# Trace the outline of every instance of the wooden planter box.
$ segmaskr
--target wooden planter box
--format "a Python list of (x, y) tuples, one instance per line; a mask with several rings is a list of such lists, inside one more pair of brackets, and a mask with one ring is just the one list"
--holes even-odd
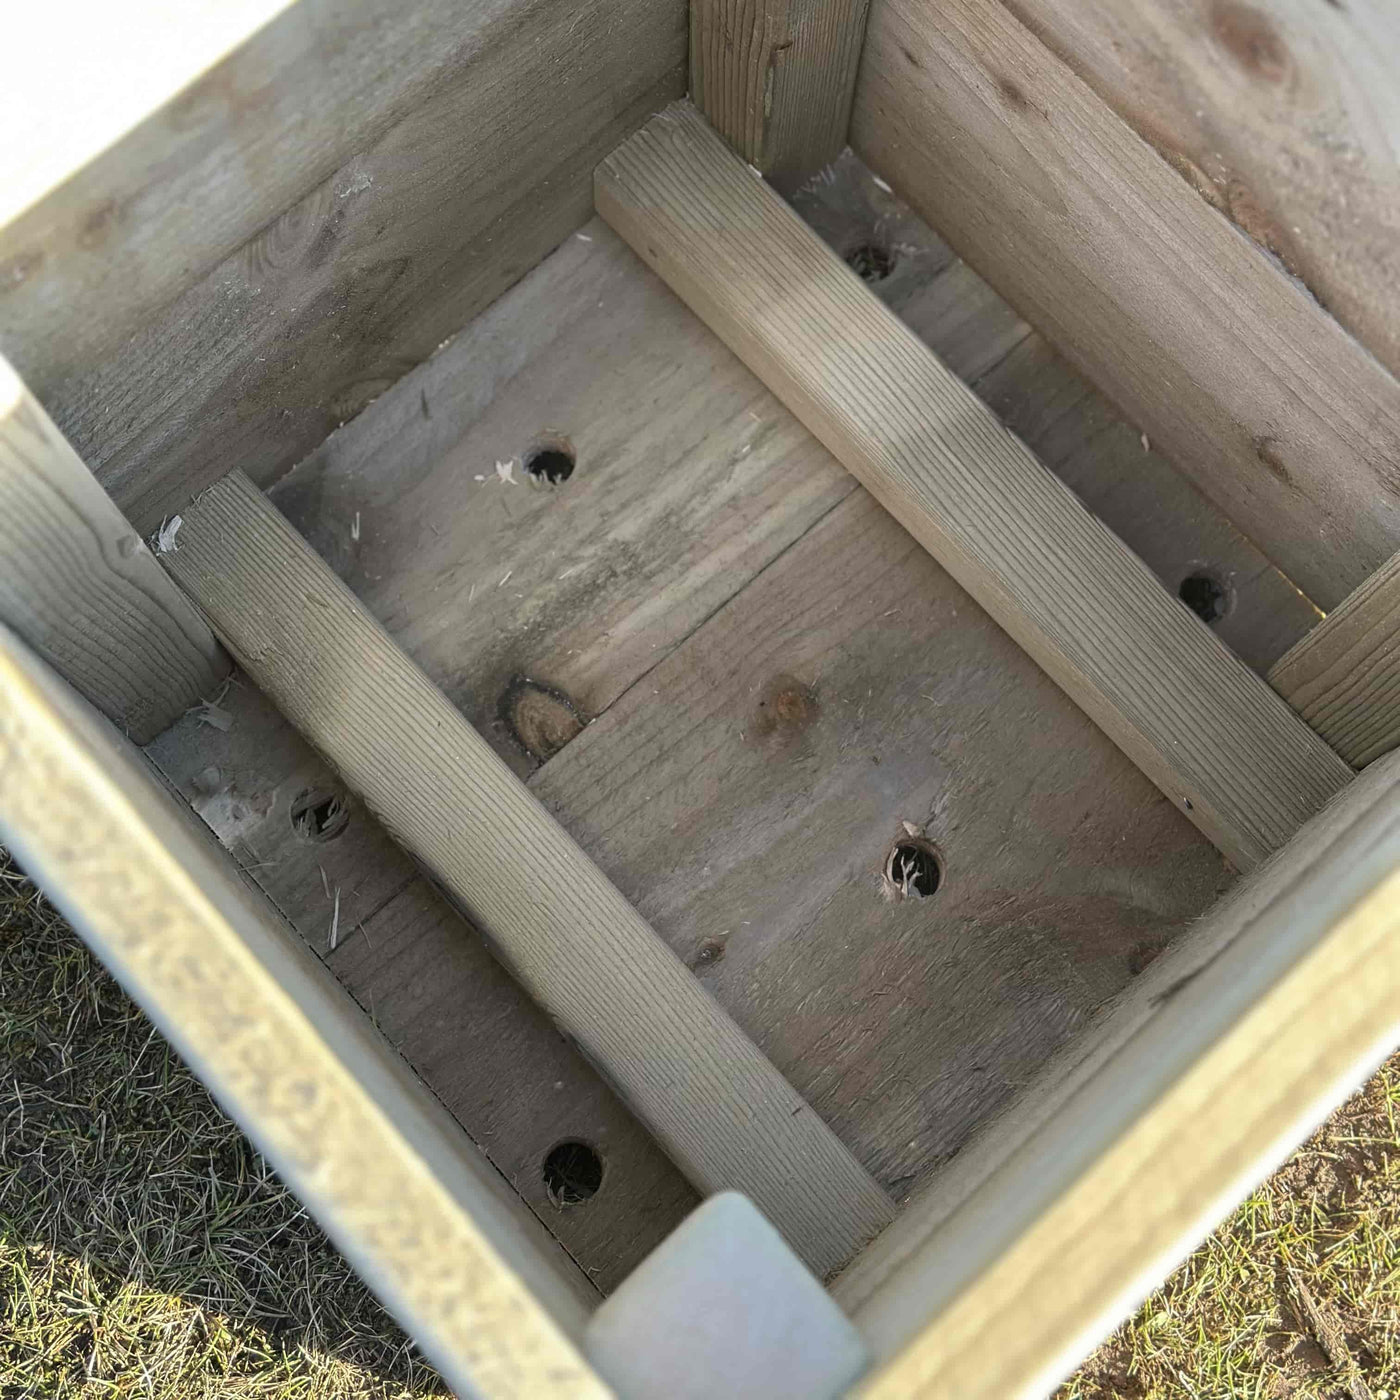
[(0, 227), (0, 596), (0, 833), (302, 1197), (456, 1388), (489, 1396), (609, 1395), (589, 1316), (708, 1193), (747, 1194), (855, 1324), (872, 1356), (861, 1396), (1042, 1395), (1400, 1038), (1400, 565), (1400, 336), (1393, 143), (1399, 26), (1381, 5), (956, 0), (782, 1), (684, 0), (300, 0), (167, 86), (175, 95)]

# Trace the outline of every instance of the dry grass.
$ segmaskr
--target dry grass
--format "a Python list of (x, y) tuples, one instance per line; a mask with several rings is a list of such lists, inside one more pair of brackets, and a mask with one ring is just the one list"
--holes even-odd
[(297, 1203), (83, 945), (13, 869), (0, 863), (0, 1397), (118, 1397), (292, 1399), (445, 1395), (444, 1388)]
[(1400, 1400), (1400, 1060), (1398, 1054), (1223, 1225), (1060, 1391), (1057, 1400), (1164, 1400), (1168, 1397), (1233, 1400), (1239, 1397), (1343, 1397)]
[[(0, 863), (0, 1400), (30, 1396), (170, 1400), (339, 1400), (344, 1397), (444, 1396), (442, 1385), (270, 1171), (71, 932), (14, 871)], [(1399, 1055), (1062, 1387), (1057, 1400), (1345, 1396), (1400, 1400), (1400, 1060)]]

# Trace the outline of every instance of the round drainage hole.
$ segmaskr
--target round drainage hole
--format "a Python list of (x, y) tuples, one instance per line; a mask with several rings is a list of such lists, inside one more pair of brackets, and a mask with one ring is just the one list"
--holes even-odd
[(290, 811), (291, 824), (297, 835), (307, 840), (324, 843), (334, 840), (343, 833), (349, 822), (349, 810), (345, 799), (341, 794), (314, 790), (302, 790), (293, 800)]
[(886, 870), (887, 877), (896, 890), (904, 897), (929, 897), (937, 891), (942, 881), (942, 873), (938, 859), (932, 850), (921, 844), (901, 842), (894, 847), (888, 859)]
[(559, 447), (550, 446), (533, 450), (525, 457), (524, 468), (527, 474), (536, 481), (551, 485), (561, 484), (570, 478), (575, 468), (575, 458), (572, 452)]
[(542, 1170), (543, 1181), (551, 1202), (560, 1207), (579, 1204), (592, 1198), (599, 1190), (603, 1175), (603, 1162), (596, 1150), (586, 1143), (576, 1140), (566, 1140), (553, 1147), (545, 1157)]
[(1208, 573), (1197, 571), (1182, 580), (1178, 590), (1179, 598), (1208, 625), (1219, 621), (1228, 613), (1230, 606), (1230, 591), (1222, 581)]
[(890, 275), (894, 269), (896, 260), (891, 250), (874, 243), (867, 243), (858, 246), (845, 255), (845, 262), (867, 283), (881, 282)]

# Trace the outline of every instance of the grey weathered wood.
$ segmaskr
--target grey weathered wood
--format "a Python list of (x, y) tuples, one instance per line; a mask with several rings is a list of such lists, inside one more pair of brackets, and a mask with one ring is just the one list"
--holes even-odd
[(1347, 761), (1361, 768), (1400, 744), (1400, 557), (1398, 553), (1302, 639), (1268, 672), (1269, 682)]
[(836, 158), (845, 146), (869, 0), (690, 0), (690, 97), (738, 153), (781, 188), (791, 189)]
[(608, 1394), (572, 1345), (586, 1324), (591, 1291), (583, 1278), (439, 1107), (422, 1091), (331, 978), (311, 959), (274, 909), (256, 892), (114, 729), (0, 625), (0, 836), (241, 1124), (457, 1390), (502, 1397), (601, 1397)]
[[(529, 780), (533, 790), (887, 1188), (898, 1197), (926, 1180), (1138, 969), (1206, 908), (1231, 878), (1226, 862), (896, 521), (859, 488)], [(944, 884), (931, 898), (886, 901), (880, 874), (907, 821), (939, 850)]]
[(195, 609), (161, 570), (142, 541), (4, 359), (0, 357), (0, 618), (133, 739), (142, 743), (170, 725), (183, 711), (214, 695), (230, 663)]
[(1400, 546), (1400, 494), (1393, 465), (1400, 459), (1400, 385), (1253, 242), (1207, 203), (997, 0), (952, 0), (933, 9), (917, 0), (873, 0), (852, 120), (851, 143), (1011, 302), (1321, 607), (1332, 608)]
[(1235, 0), (1018, 0), (1009, 8), (1212, 203), (1295, 273), (1330, 312), (1395, 373), (1400, 373), (1400, 68), (1400, 11), (1388, 0), (1349, 0), (1344, 4), (1317, 4), (1309, 0), (1271, 0), (1266, 6)]
[(871, 250), (885, 259), (867, 284), (1076, 494), (1176, 594), (1186, 577), (1203, 572), (1226, 589), (1226, 612), (1211, 627), (1241, 659), (1262, 672), (1318, 622), (1322, 614), (1190, 481), (1175, 470), (1137, 427), (1128, 423), (962, 261), (939, 262), (952, 255), (935, 233), (848, 150), (822, 176), (793, 196), (792, 205), (842, 258), (859, 260)]
[(1246, 869), (1275, 849), (1351, 777), (1351, 770), (1159, 585), (1142, 563), (1111, 535), (725, 146), (689, 104), (678, 104), (652, 120), (599, 167), (596, 185), (599, 210), (1041, 665), (1234, 862)]
[(1028, 1086), (1019, 1103), (972, 1145), (835, 1284), (835, 1293), (888, 1364), (860, 1393), (881, 1400), (917, 1394), (939, 1400), (1043, 1396), (1108, 1331), (1393, 1048), (1400, 1037), (1400, 758), (1376, 763), (1139, 978), (1094, 1026)]
[[(669, 939), (747, 1028), (895, 1191), (923, 1182), (1061, 1040), (1209, 901), (1224, 875), (1220, 859), (949, 578), (877, 510), (831, 512), (861, 488), (601, 221), (593, 220), (428, 362), (406, 376), (271, 491), (274, 500), (517, 772), (539, 768), (511, 735), (506, 697), (522, 675), (565, 695), (591, 725), (539, 772), (538, 786)], [(360, 806), (335, 842), (310, 844), (292, 835), (288, 808), (298, 791), (338, 784), (255, 688), (242, 681), (226, 695), (227, 732), (187, 717), (148, 752), (323, 957), (339, 890), (341, 943), (327, 961), (600, 1287), (611, 1288), (685, 1212), (690, 1191), (627, 1112), (474, 944), (469, 926), (424, 893), (407, 859)], [(1217, 631), (1257, 666), (1272, 661), (1316, 619), (1316, 611), (918, 219), (849, 155), (795, 202), (840, 255), (874, 244), (892, 253), (893, 270), (871, 286), (1175, 587), (1197, 561), (1231, 581), (1237, 602)], [(899, 820), (919, 813), (936, 778), (956, 837), (947, 901), (889, 907), (877, 897), (874, 874)], [(732, 719), (756, 707), (749, 676), (797, 672), (819, 656), (819, 719), (776, 761), (760, 762)], [(565, 1212), (540, 1199), (539, 1154), (564, 1136), (602, 1144), (608, 1171), (598, 1197)], [(572, 439), (579, 463), (560, 487), (502, 486), (493, 467), (549, 433)], [(572, 743), (629, 760), (629, 733), (652, 754), (637, 794), (590, 807), (593, 765), (569, 760)], [(848, 988), (830, 1037), (848, 1045), (839, 1076), (812, 1062), (809, 1014), (832, 986)], [(835, 785), (819, 819), (796, 824), (735, 821), (732, 809), (804, 809), (804, 774), (821, 769)], [(923, 1001), (894, 1013), (874, 952), (853, 969), (850, 947), (893, 948)], [(648, 823), (691, 799), (696, 765), (732, 774), (733, 804)], [(859, 574), (862, 548), (893, 561), (876, 586), (844, 590), (817, 551)], [(820, 636), (744, 620), (807, 608), (823, 598)], [(758, 928), (767, 941), (801, 940), (802, 958), (764, 960), (750, 939)], [(662, 735), (672, 704), (703, 732), (668, 743)], [(979, 1026), (977, 1059), (958, 1055), (958, 1037)], [(966, 1006), (950, 1025), (929, 1006)], [(720, 963), (704, 946), (729, 929)], [(847, 1089), (878, 1082), (874, 1103)], [(1036, 742), (1006, 744), (1032, 724)], [(908, 699), (909, 684), (941, 700)]]
[(521, 983), (605, 1071), (681, 1167), (702, 1190), (739, 1189), (751, 1197), (816, 1272), (837, 1267), (893, 1214), (888, 1199), (832, 1133), (766, 1060), (427, 678), (403, 654), (340, 581), (242, 474), (235, 472), (204, 494), (188, 511), (182, 548), (167, 561), (241, 664), (366, 800), (396, 838), (423, 860), (480, 925)]
[(686, 20), (683, 0), (441, 3), (405, 7), (364, 0), (346, 6), (304, 0), (56, 195), (0, 233), (0, 342), (139, 531), (149, 531), (201, 487), (237, 465), (270, 481), (446, 340), (590, 216), (590, 170), (612, 146), (684, 86)]
[[(146, 749), (147, 754), (308, 944), (330, 967), (433, 1092), (603, 1293), (613, 1289), (698, 1202), (693, 1190), (601, 1078), (489, 953), (479, 933), (436, 892), (360, 803), (348, 799), (349, 820), (333, 840), (312, 840), (294, 834), (290, 808), (301, 793), (344, 794), (342, 783), (256, 688), (240, 674), (222, 702), (229, 728), (215, 729), (188, 716)], [(541, 1173), (544, 1156), (563, 1139), (579, 1139), (598, 1149), (606, 1168), (600, 1191), (586, 1202), (564, 1209), (549, 1198)]]

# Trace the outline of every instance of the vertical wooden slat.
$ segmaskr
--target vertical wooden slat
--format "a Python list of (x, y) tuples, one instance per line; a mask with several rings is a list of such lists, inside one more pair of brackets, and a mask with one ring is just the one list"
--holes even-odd
[(156, 563), (149, 550), (8, 364), (0, 357), (0, 617), (86, 697), (138, 742), (147, 742), (203, 697), (212, 696), (230, 664), (202, 619)]
[(140, 754), (0, 625), (0, 836), (150, 1015), (460, 1392), (506, 1400), (605, 1400), (609, 1393), (576, 1350), (595, 1297), (581, 1273), (437, 1104), (409, 1074), (364, 1015), (183, 806), (167, 794)]
[(838, 156), (845, 144), (869, 0), (691, 0), (690, 86), (692, 99), (743, 158), (783, 189), (791, 189)]

